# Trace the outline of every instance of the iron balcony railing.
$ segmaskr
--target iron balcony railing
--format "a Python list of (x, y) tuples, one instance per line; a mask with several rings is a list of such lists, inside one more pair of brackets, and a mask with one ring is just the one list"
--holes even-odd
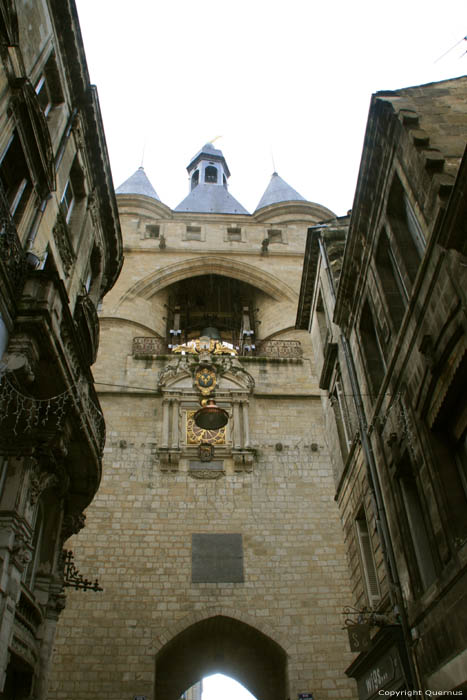
[(2, 267), (7, 284), (10, 288), (12, 299), (15, 300), (20, 296), (26, 279), (26, 254), (23, 249), (16, 230), (16, 227), (10, 213), (10, 207), (1, 182), (0, 180), (0, 263)]
[[(251, 356), (271, 358), (294, 359), (300, 359), (304, 356), (300, 341), (296, 340), (286, 340), (272, 339), (270, 340), (257, 341), (254, 349), (241, 351), (240, 356)], [(140, 359), (150, 356), (166, 355), (171, 353), (172, 350), (164, 339), (152, 337), (137, 337), (133, 339), (133, 358)]]

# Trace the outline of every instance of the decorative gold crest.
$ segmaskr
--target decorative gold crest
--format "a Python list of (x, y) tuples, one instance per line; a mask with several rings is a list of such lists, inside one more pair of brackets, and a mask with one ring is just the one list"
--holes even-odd
[(202, 442), (199, 446), (198, 450), (201, 463), (202, 462), (208, 462), (212, 461), (214, 454), (214, 446), (211, 444)]
[(215, 371), (205, 367), (203, 367), (196, 371), (195, 378), (195, 385), (204, 396), (209, 395), (213, 391), (217, 383)]

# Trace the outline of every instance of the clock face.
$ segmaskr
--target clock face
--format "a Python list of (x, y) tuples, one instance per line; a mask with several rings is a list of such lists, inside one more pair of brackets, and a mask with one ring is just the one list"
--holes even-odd
[(195, 444), (206, 443), (214, 445), (225, 444), (226, 430), (226, 426), (216, 430), (207, 430), (197, 426), (194, 421), (194, 415), (197, 411), (187, 411), (186, 416), (186, 438), (187, 444)]

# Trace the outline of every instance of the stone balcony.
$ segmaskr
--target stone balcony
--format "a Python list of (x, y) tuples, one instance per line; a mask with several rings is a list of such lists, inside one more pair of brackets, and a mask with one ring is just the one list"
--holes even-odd
[(99, 484), (101, 473), (101, 461), (105, 440), (105, 423), (95, 389), (93, 377), (89, 366), (97, 350), (98, 334), (97, 314), (86, 296), (79, 297), (72, 317), (69, 301), (63, 283), (56, 273), (43, 271), (29, 272), (19, 303), (14, 332), (11, 337), (6, 359), (7, 371), (0, 384), (0, 446), (5, 454), (31, 454), (38, 448), (54, 451), (59, 443), (72, 494), (76, 492), (79, 504), (84, 507), (90, 502)]

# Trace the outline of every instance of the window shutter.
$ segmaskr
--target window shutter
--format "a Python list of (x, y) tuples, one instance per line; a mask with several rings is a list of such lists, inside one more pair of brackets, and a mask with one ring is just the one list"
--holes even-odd
[(380, 597), (379, 591), (379, 587), (376, 569), (374, 562), (370, 535), (369, 532), (367, 522), (365, 517), (361, 517), (356, 520), (358, 537), (360, 548), (366, 587), (370, 605), (372, 606), (378, 602)]

